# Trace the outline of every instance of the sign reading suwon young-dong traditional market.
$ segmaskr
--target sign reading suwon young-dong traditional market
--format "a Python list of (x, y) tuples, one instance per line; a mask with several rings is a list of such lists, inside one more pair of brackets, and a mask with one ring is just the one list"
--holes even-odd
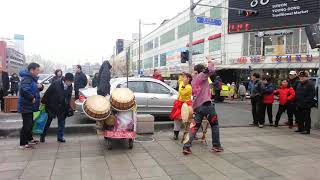
[(319, 9), (320, 1), (318, 0), (229, 0), (229, 7), (256, 11), (259, 13), (255, 16), (244, 16), (239, 14), (236, 10), (229, 10), (228, 21), (228, 33), (237, 33), (253, 31), (258, 31), (278, 29), (283, 29), (291, 27), (298, 27), (316, 23), (319, 21), (320, 7)]

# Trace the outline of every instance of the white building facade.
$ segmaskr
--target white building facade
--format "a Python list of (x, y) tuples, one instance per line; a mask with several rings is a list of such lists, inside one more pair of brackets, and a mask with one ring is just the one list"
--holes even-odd
[[(193, 39), (193, 64), (205, 63), (205, 57), (209, 55), (215, 58), (217, 63), (217, 68), (223, 77), (226, 77), (226, 81), (236, 81), (247, 79), (250, 70), (258, 71), (263, 74), (270, 74), (273, 78), (277, 79), (286, 77), (289, 70), (308, 70), (313, 75), (315, 75), (319, 63), (317, 51), (310, 48), (304, 28), (295, 28), (269, 31), (228, 34), (228, 10), (223, 8), (198, 7), (194, 10), (196, 15), (220, 19), (222, 20), (222, 26), (217, 26), (197, 24), (195, 19), (189, 20), (189, 10), (187, 9), (160, 26), (150, 33), (141, 39), (141, 68), (144, 75), (148, 76), (152, 75), (154, 69), (160, 69), (163, 75), (168, 77), (172, 74), (180, 73), (184, 71), (188, 71), (188, 63), (181, 65), (180, 58), (180, 53), (188, 49), (189, 35), (189, 23), (192, 23)], [(135, 74), (138, 74), (138, 59), (139, 55), (138, 50), (138, 41), (134, 41), (130, 47), (130, 67)], [(218, 0), (216, 1), (203, 1), (202, 3), (210, 4), (215, 6), (228, 7), (228, 0)]]

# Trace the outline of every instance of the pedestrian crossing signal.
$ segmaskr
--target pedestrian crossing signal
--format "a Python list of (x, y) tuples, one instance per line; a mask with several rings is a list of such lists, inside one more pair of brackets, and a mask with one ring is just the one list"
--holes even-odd
[(255, 16), (259, 15), (258, 14), (258, 11), (243, 10), (239, 10), (239, 12), (238, 12), (240, 16), (250, 17)]
[(181, 63), (187, 63), (185, 62), (189, 61), (189, 51), (187, 50), (182, 52), (181, 53)]

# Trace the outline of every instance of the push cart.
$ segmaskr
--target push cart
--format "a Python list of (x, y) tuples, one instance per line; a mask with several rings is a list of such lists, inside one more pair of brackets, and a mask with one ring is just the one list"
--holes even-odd
[(112, 144), (113, 140), (123, 140), (128, 139), (128, 145), (129, 149), (133, 149), (134, 140), (136, 137), (136, 111), (134, 110), (131, 110), (127, 111), (118, 111), (114, 113), (115, 119), (114, 125), (105, 125), (104, 134), (104, 138), (105, 138), (107, 142), (107, 146), (108, 150), (112, 150)]

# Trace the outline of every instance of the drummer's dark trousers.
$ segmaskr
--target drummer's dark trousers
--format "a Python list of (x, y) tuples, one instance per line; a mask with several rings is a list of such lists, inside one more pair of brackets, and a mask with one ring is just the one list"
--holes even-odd
[[(63, 115), (62, 117), (58, 116), (57, 118), (58, 120), (58, 126), (57, 139), (60, 140), (58, 139), (63, 139), (64, 135), (65, 123), (65, 119), (66, 119)], [(50, 127), (51, 123), (53, 119), (53, 117), (51, 116), (49, 116), (45, 127), (42, 135), (40, 136), (45, 137), (47, 134), (47, 132)]]
[(202, 105), (194, 110), (195, 114), (194, 121), (191, 126), (189, 134), (189, 140), (185, 145), (184, 143), (184, 147), (190, 147), (192, 146), (192, 142), (194, 139), (198, 130), (200, 129), (202, 122), (202, 121), (205, 116), (208, 120), (210, 124), (212, 133), (212, 146), (215, 147), (221, 147), (220, 140), (219, 126), (218, 122), (218, 118), (217, 114), (215, 110), (215, 106), (211, 102), (207, 102)]

